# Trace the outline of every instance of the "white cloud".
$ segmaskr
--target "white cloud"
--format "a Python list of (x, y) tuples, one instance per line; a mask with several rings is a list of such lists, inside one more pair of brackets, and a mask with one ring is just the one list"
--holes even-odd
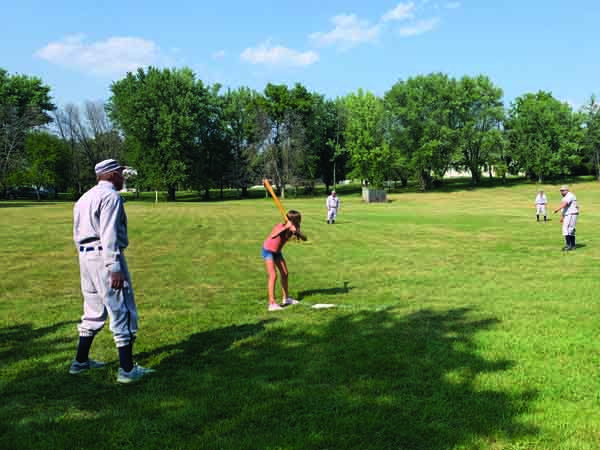
[(384, 14), (381, 19), (382, 22), (395, 21), (399, 21), (403, 20), (412, 19), (414, 16), (413, 12), (414, 12), (416, 7), (414, 1), (409, 3), (399, 3), (396, 7), (389, 11)]
[(334, 29), (328, 32), (318, 32), (312, 33), (309, 37), (314, 44), (319, 46), (338, 45), (345, 49), (353, 47), (362, 43), (375, 41), (378, 37), (381, 30), (381, 24), (371, 26), (368, 21), (360, 19), (355, 14), (349, 15), (343, 14), (334, 17), (330, 20), (334, 24)]
[(456, 9), (460, 7), (461, 5), (461, 3), (457, 1), (453, 1), (455, 2), (449, 2), (444, 5), (445, 8), (450, 9)]
[(221, 50), (216, 51), (212, 54), (212, 58), (215, 59), (222, 59), (224, 58), (226, 54), (225, 50), (221, 49)]
[(319, 55), (313, 51), (301, 52), (281, 46), (272, 45), (269, 40), (253, 48), (246, 48), (241, 55), (241, 59), (252, 64), (262, 64), (276, 66), (299, 67), (311, 65), (319, 60)]
[(436, 28), (440, 21), (438, 17), (433, 18), (419, 21), (411, 25), (408, 25), (399, 29), (399, 34), (404, 37), (416, 36), (431, 31)]
[(69, 35), (60, 41), (51, 42), (36, 52), (35, 56), (54, 64), (98, 75), (120, 75), (149, 65), (165, 63), (167, 58), (163, 56), (157, 44), (151, 41), (135, 37), (111, 37), (103, 41), (85, 43), (85, 34)]

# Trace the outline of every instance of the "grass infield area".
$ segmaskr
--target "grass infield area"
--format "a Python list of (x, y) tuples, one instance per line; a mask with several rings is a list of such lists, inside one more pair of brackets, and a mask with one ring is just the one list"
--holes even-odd
[[(82, 311), (77, 255), (72, 240), (72, 203), (0, 202), (0, 240), (2, 250), (0, 292), (0, 449), (358, 449), (389, 450), (528, 449), (577, 450), (600, 449), (600, 297), (600, 184), (589, 182), (572, 185), (582, 210), (577, 229), (579, 249), (564, 255), (558, 214), (548, 224), (536, 223), (533, 203), (538, 187), (530, 184), (457, 192), (392, 194), (390, 203), (366, 205), (356, 196), (341, 196), (342, 206), (336, 225), (326, 225), (325, 197), (284, 201), (285, 208), (301, 210), (308, 243), (289, 243), (284, 250), (290, 271), (290, 291), (302, 304), (267, 313), (266, 276), (260, 254), (262, 241), (280, 217), (271, 199), (206, 203), (158, 204), (127, 201), (130, 247), (127, 252), (140, 314), (140, 332), (135, 348), (136, 361), (158, 372), (138, 385), (124, 386), (115, 383), (118, 359), (108, 328), (103, 330), (92, 347), (91, 358), (109, 362), (109, 367), (76, 376), (67, 373), (77, 342), (76, 326)], [(544, 186), (552, 208), (560, 204), (558, 186)], [(334, 309), (312, 309), (316, 303), (336, 304)]]

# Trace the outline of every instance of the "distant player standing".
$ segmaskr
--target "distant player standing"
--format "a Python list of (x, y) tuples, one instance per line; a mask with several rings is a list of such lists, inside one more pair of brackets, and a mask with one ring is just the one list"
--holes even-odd
[(540, 190), (537, 195), (535, 199), (536, 212), (537, 222), (541, 221), (540, 220), (540, 215), (543, 215), (544, 219), (544, 222), (547, 222), (547, 216), (546, 209), (548, 202), (547, 198), (543, 190)]
[(562, 251), (568, 251), (575, 250), (576, 246), (575, 236), (576, 232), (576, 224), (579, 213), (579, 208), (574, 194), (570, 192), (568, 186), (563, 185), (560, 189), (560, 193), (563, 199), (559, 206), (553, 211), (556, 213), (562, 209), (561, 215), (562, 231), (566, 244)]
[(336, 194), (336, 191), (332, 191), (330, 196), (328, 196), (326, 201), (327, 215), (327, 224), (334, 224), (337, 216), (337, 212), (340, 207), (340, 201)]

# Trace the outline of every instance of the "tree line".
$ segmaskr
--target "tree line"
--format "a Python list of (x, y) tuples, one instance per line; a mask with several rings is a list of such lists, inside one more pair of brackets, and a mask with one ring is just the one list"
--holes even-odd
[(600, 178), (600, 108), (594, 96), (577, 111), (548, 92), (526, 93), (505, 106), (502, 89), (484, 75), (456, 78), (440, 73), (421, 75), (398, 81), (381, 97), (363, 89), (332, 100), (297, 83), (292, 86), (268, 83), (262, 92), (245, 87), (224, 90), (220, 84), (206, 84), (189, 69), (161, 69), (148, 66), (112, 83), (107, 103), (87, 102), (81, 106), (70, 104), (60, 107), (52, 104), (51, 89), (38, 78), (0, 72), (0, 189), (16, 184), (52, 187), (78, 195), (95, 182), (90, 167), (104, 158), (117, 158), (137, 169), (136, 185), (149, 190), (166, 190), (171, 201), (180, 189), (198, 190), (208, 197), (212, 189), (238, 189), (241, 197), (263, 177), (271, 178), (283, 196), (287, 186), (300, 186), (308, 193), (321, 181), (328, 188), (343, 179), (358, 179), (365, 185), (381, 189), (387, 181), (416, 182), (422, 191), (432, 189), (450, 169), (468, 172), (474, 185), (480, 184), (483, 172), (503, 179), (509, 174), (521, 174), (541, 182), (549, 178), (592, 173)]

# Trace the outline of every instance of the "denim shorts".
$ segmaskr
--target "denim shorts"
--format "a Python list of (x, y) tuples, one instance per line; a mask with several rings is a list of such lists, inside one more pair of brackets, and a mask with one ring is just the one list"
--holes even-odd
[(265, 261), (269, 260), (277, 261), (285, 259), (282, 252), (272, 252), (263, 248), (262, 249), (262, 257)]

